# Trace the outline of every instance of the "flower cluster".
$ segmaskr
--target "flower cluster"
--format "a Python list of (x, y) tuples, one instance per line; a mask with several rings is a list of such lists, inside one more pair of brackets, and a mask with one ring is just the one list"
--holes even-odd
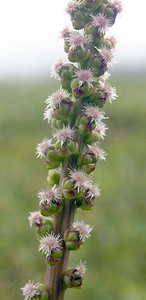
[[(117, 98), (116, 89), (108, 83), (109, 75), (107, 71), (114, 58), (114, 52), (116, 41), (114, 37), (108, 34), (112, 25), (114, 24), (117, 16), (122, 10), (122, 3), (118, 0), (72, 0), (67, 4), (66, 12), (70, 17), (72, 24), (72, 29), (64, 28), (61, 33), (61, 36), (64, 41), (64, 49), (68, 57), (66, 62), (60, 59), (55, 64), (52, 69), (51, 76), (60, 80), (60, 88), (52, 94), (45, 100), (46, 106), (44, 113), (44, 120), (47, 120), (52, 130), (52, 137), (49, 139), (45, 137), (42, 142), (37, 145), (36, 150), (37, 158), (44, 158), (48, 169), (48, 186), (44, 189), (38, 192), (39, 204), (39, 211), (31, 212), (28, 219), (31, 227), (35, 225), (39, 240), (39, 250), (45, 258), (52, 271), (49, 271), (50, 276), (60, 276), (61, 273), (63, 278), (53, 279), (47, 278), (48, 286), (43, 289), (40, 284), (35, 284), (30, 281), (22, 289), (25, 300), (34, 299), (48, 299), (54, 292), (53, 282), (63, 282), (62, 290), (73, 287), (81, 287), (83, 283), (83, 279), (86, 269), (85, 264), (81, 262), (76, 267), (67, 269), (64, 273), (62, 273), (64, 261), (68, 251), (77, 250), (85, 241), (89, 237), (93, 227), (87, 224), (83, 221), (78, 221), (74, 220), (74, 212), (79, 209), (90, 210), (93, 208), (95, 200), (100, 194), (100, 189), (98, 185), (93, 183), (91, 176), (96, 167), (97, 161), (106, 159), (106, 153), (100, 146), (101, 141), (105, 138), (107, 127), (104, 121), (108, 118), (104, 114), (103, 108), (106, 102), (113, 103), (111, 102)], [(56, 299), (54, 294), (52, 299)]]

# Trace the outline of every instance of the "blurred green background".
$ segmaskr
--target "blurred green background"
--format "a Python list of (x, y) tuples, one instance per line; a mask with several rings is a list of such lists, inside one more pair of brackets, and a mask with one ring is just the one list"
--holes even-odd
[[(117, 89), (119, 97), (112, 105), (107, 104), (105, 110), (109, 118), (106, 122), (109, 129), (105, 140), (102, 144), (102, 148), (108, 153), (106, 162), (99, 162), (93, 177), (100, 185), (102, 191), (100, 199), (97, 199), (93, 212), (80, 212), (76, 219), (84, 219), (95, 227), (91, 237), (79, 251), (70, 254), (70, 266), (76, 265), (80, 259), (87, 261), (88, 270), (84, 283), (84, 289), (67, 291), (65, 300), (81, 299), (104, 300), (146, 300), (146, 207), (145, 202), (146, 192), (146, 74), (133, 75), (129, 73), (128, 75), (112, 75), (112, 83)], [(44, 101), (51, 92), (55, 91), (57, 84), (52, 81), (43, 80), (39, 82), (0, 83), (0, 100), (1, 104), (0, 115), (0, 191), (1, 198), (0, 205), (0, 299), (16, 300), (23, 299), (20, 289), (29, 280), (44, 281), (46, 267), (45, 262), (38, 250), (38, 242), (33, 229), (30, 230), (27, 218), (29, 211), (38, 210), (38, 200), (36, 195), (39, 190), (47, 186), (46, 181), (47, 171), (44, 161), (36, 159), (35, 150), (36, 144), (42, 141), (44, 136), (49, 137), (50, 131), (47, 122), (43, 122)]]

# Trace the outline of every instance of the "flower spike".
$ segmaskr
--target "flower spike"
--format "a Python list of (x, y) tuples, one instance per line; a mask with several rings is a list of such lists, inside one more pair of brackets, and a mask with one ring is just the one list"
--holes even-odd
[(47, 265), (46, 279), (44, 285), (30, 281), (21, 289), (25, 300), (37, 299), (35, 300), (64, 299), (64, 293), (67, 288), (81, 288), (86, 270), (86, 264), (81, 261), (75, 267), (67, 268), (69, 256), (69, 251), (77, 251), (90, 236), (94, 226), (89, 225), (83, 220), (75, 220), (75, 216), (80, 208), (83, 212), (90, 211), (93, 209), (96, 198), (100, 196), (100, 188), (98, 184), (94, 183), (91, 176), (99, 161), (106, 159), (106, 154), (100, 145), (101, 141), (105, 138), (107, 127), (105, 123), (107, 118), (104, 112), (104, 106), (107, 102), (112, 103), (117, 97), (116, 89), (108, 83), (110, 75), (108, 70), (113, 61), (116, 43), (116, 39), (110, 33), (110, 29), (115, 22), (117, 17), (122, 10), (122, 4), (120, 0), (69, 0), (66, 8), (66, 12), (69, 16), (72, 24), (72, 28), (65, 25), (59, 36), (63, 39), (63, 47), (68, 59), (66, 62), (60, 57), (51, 69), (51, 76), (59, 80), (60, 86), (45, 99), (46, 106), (43, 117), (47, 120), (50, 126), (49, 131), (51, 138), (45, 138), (37, 145), (36, 150), (37, 158), (45, 158), (46, 167), (49, 172), (47, 178), (47, 187), (39, 191), (37, 195), (39, 199), (39, 211), (30, 212), (28, 219), (30, 227), (35, 227), (37, 235), (39, 239), (39, 250), (45, 258)]

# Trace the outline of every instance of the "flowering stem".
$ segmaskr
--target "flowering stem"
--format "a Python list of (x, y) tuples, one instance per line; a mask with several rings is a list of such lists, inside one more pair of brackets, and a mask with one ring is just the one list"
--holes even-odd
[(93, 208), (95, 198), (101, 194), (98, 185), (94, 184), (89, 175), (95, 170), (97, 160), (105, 160), (105, 153), (100, 147), (100, 141), (104, 138), (107, 127), (103, 120), (106, 119), (104, 112), (101, 110), (107, 101), (112, 102), (116, 97), (116, 90), (108, 83), (106, 83), (110, 75), (106, 72), (113, 59), (113, 52), (116, 42), (114, 37), (106, 37), (106, 32), (115, 22), (116, 17), (123, 8), (119, 0), (71, 0), (68, 4), (66, 12), (70, 15), (73, 27), (71, 31), (67, 28), (62, 31), (62, 36), (64, 39), (64, 48), (68, 56), (69, 63), (65, 63), (60, 59), (54, 67), (54, 75), (61, 80), (61, 88), (48, 97), (45, 101), (47, 105), (44, 115), (44, 119), (47, 119), (51, 126), (53, 132), (51, 139), (44, 138), (43, 142), (37, 145), (36, 153), (38, 158), (45, 158), (49, 172), (47, 179), (49, 187), (45, 190), (41, 190), (38, 194), (39, 201), (39, 211), (30, 213), (29, 220), (30, 226), (35, 225), (40, 240), (39, 251), (41, 251), (47, 262), (47, 267), (45, 285), (29, 281), (22, 289), (24, 300), (38, 299), (39, 300), (63, 300), (66, 288), (77, 288), (82, 287), (84, 275), (86, 271), (85, 264), (81, 262), (76, 266), (72, 268), (68, 268), (69, 252), (78, 249), (83, 243), (89, 237), (93, 227), (87, 224), (83, 221), (74, 221), (75, 213), (76, 209), (81, 209), (87, 211)]

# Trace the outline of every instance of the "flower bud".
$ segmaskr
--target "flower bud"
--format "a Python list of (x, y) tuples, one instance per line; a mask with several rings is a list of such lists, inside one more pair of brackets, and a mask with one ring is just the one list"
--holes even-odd
[(79, 9), (75, 11), (71, 16), (71, 21), (74, 28), (74, 29), (79, 30), (85, 27), (86, 23), (88, 23), (90, 20), (90, 13), (87, 11), (83, 9)]
[(48, 157), (47, 162), (46, 160), (48, 170), (51, 170), (59, 167), (61, 162), (61, 158), (58, 154), (56, 150), (52, 151), (51, 150), (48, 154)]
[(104, 10), (104, 14), (110, 21), (110, 26), (112, 26), (115, 22), (115, 20), (117, 16), (117, 14), (121, 12), (122, 10), (122, 5), (120, 1), (113, 1), (113, 3), (109, 3), (105, 5)]
[(75, 190), (74, 190), (72, 181), (70, 179), (66, 178), (67, 179), (64, 179), (62, 186), (63, 195), (66, 200), (70, 200), (74, 199), (76, 194), (75, 195)]
[(59, 120), (61, 120), (63, 124), (64, 123), (69, 119), (69, 116), (73, 106), (73, 101), (72, 101), (68, 98), (69, 99), (64, 99), (58, 108), (54, 110), (54, 119)]
[(84, 170), (87, 174), (91, 174), (95, 169), (96, 167), (96, 163), (92, 163), (92, 164), (85, 165), (83, 168)]
[(89, 8), (91, 10), (89, 11), (94, 11), (96, 8), (96, 10), (103, 4), (103, 0), (84, 0), (84, 6), (85, 8)]
[(93, 73), (98, 77), (103, 75), (105, 72), (106, 70), (107, 72), (107, 65), (106, 61), (102, 58), (100, 54), (96, 55), (96, 54), (90, 59), (89, 63), (89, 67), (92, 68)]
[(87, 143), (90, 144), (95, 143), (93, 142), (98, 142), (100, 139), (100, 137), (98, 133), (94, 130), (93, 130), (88, 137)]
[(49, 186), (51, 186), (52, 187), (56, 185), (58, 186), (59, 185), (60, 177), (60, 170), (59, 169), (57, 170), (50, 170), (48, 173), (47, 182), (48, 180)]
[(62, 120), (51, 119), (51, 128), (54, 129), (59, 129), (63, 128), (63, 126), (65, 122), (66, 121), (62, 122), (64, 121)]
[(92, 86), (90, 85), (86, 82), (81, 85), (80, 84), (79, 80), (76, 78), (77, 79), (73, 79), (71, 82), (71, 85), (72, 91), (75, 97), (85, 97), (90, 95), (92, 91)]
[(64, 286), (66, 288), (78, 288), (82, 287), (82, 284), (83, 280), (80, 275), (76, 274), (72, 269), (69, 269), (65, 274), (63, 278)]
[(83, 278), (85, 274), (86, 270), (85, 264), (81, 263), (83, 262), (81, 260), (78, 266), (77, 264), (77, 266), (73, 268), (69, 268), (65, 273), (63, 279), (64, 287), (67, 288), (78, 288), (82, 287), (83, 283)]
[(78, 62), (79, 61), (79, 57), (76, 50), (74, 49), (70, 49), (68, 52), (68, 57), (69, 61), (74, 62)]
[(56, 150), (52, 150), (54, 151), (49, 151), (48, 154), (48, 160), (53, 162), (56, 161), (54, 162), (59, 162), (60, 164), (61, 160), (60, 157), (57, 152)]
[(54, 199), (54, 200), (51, 201), (51, 203), (49, 203), (46, 201), (40, 201), (39, 207), (40, 207), (41, 214), (44, 216), (49, 216), (60, 212), (62, 207), (61, 202)]
[(44, 218), (43, 226), (40, 228), (40, 227), (36, 229), (36, 233), (40, 236), (43, 236), (47, 234), (47, 233), (51, 233), (53, 229), (53, 220), (50, 218)]
[(49, 300), (48, 295), (48, 291), (47, 293), (46, 286), (43, 284), (39, 284), (38, 288), (40, 292), (40, 296), (41, 298), (39, 299), (44, 300)]
[(91, 157), (88, 153), (84, 152), (83, 154), (78, 156), (77, 161), (77, 163), (78, 167), (82, 167), (83, 165), (87, 165), (93, 162), (92, 155)]
[(44, 235), (48, 232), (51, 232), (53, 228), (53, 222), (51, 218), (44, 218), (39, 211), (35, 211), (30, 213), (28, 218), (30, 226), (31, 228), (34, 225), (36, 228), (36, 232), (39, 236), (43, 236)]
[(55, 251), (51, 253), (52, 254), (47, 257), (47, 261), (50, 266), (54, 266), (59, 263), (61, 258), (62, 258), (63, 253), (63, 249), (59, 249)]
[(56, 161), (48, 160), (46, 161), (48, 170), (50, 170), (58, 168), (60, 165), (61, 161)]
[(64, 160), (66, 158), (76, 153), (77, 153), (78, 149), (78, 144), (75, 142), (71, 140), (69, 140), (63, 143), (65, 144), (61, 145), (62, 144), (58, 142), (57, 144), (56, 142), (56, 148), (58, 151), (58, 153), (61, 158), (62, 159)]
[(91, 210), (93, 208), (94, 204), (94, 199), (86, 197), (85, 195), (82, 200), (82, 203), (80, 203), (80, 208), (84, 210)]
[(69, 250), (76, 250), (81, 246), (82, 242), (81, 238), (80, 240), (79, 232), (75, 230), (71, 230), (67, 229), (64, 234), (64, 239), (66, 247)]
[(64, 50), (67, 54), (68, 53), (70, 46), (70, 44), (68, 38), (64, 38)]
[(91, 131), (92, 131), (92, 126), (89, 124), (80, 124), (78, 128), (79, 128), (79, 131), (82, 136), (85, 137), (89, 136)]
[(68, 90), (69, 92), (71, 91), (70, 84), (71, 81), (73, 76), (74, 76), (74, 71), (75, 73), (76, 67), (72, 64), (67, 64), (63, 66), (60, 72), (60, 76), (62, 88)]
[(84, 48), (84, 49), (81, 47), (79, 46), (74, 49), (71, 48), (68, 53), (68, 59), (72, 62), (80, 62), (80, 60), (85, 61), (87, 61), (90, 57), (91, 54), (89, 49)]

